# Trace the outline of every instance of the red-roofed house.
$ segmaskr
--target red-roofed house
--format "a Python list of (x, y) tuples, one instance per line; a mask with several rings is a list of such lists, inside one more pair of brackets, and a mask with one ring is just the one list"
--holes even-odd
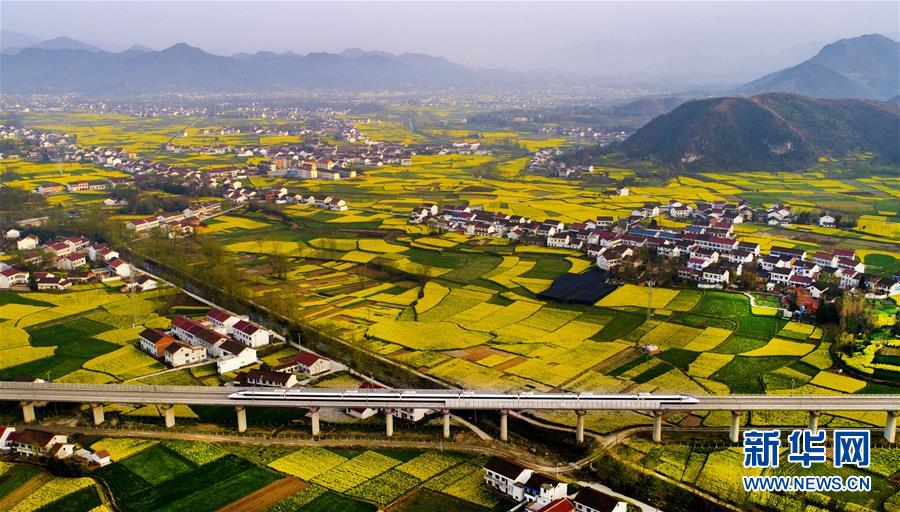
[(10, 267), (0, 272), (0, 289), (8, 289), (13, 286), (26, 285), (28, 282), (28, 273), (14, 267)]
[(56, 264), (56, 268), (66, 270), (74, 270), (82, 267), (87, 264), (87, 260), (85, 254), (73, 253), (57, 260)]
[(296, 366), (297, 370), (308, 375), (316, 375), (327, 372), (331, 369), (331, 361), (308, 351), (301, 351), (295, 358)]
[(225, 332), (241, 319), (240, 318), (223, 310), (216, 308), (209, 311), (206, 316), (207, 320), (216, 328)]
[(119, 258), (113, 258), (107, 262), (108, 266), (120, 277), (129, 277), (131, 274), (131, 266), (125, 261)]
[(526, 509), (534, 512), (574, 512), (576, 509), (574, 504), (567, 498), (562, 498), (560, 499), (554, 500), (546, 504), (541, 505), (536, 502), (531, 506)]
[(153, 329), (147, 328), (139, 334), (139, 343), (141, 349), (155, 357), (164, 357), (166, 348), (171, 344), (177, 341), (158, 329)]
[(240, 319), (228, 329), (228, 333), (238, 341), (248, 346), (255, 348), (269, 344), (269, 331), (257, 325), (242, 319)]
[[(344, 411), (351, 416), (362, 419), (368, 418), (377, 414), (379, 409), (375, 408), (349, 408)], [(386, 387), (379, 384), (368, 381), (364, 381), (358, 388), (362, 390), (377, 389), (387, 389)]]

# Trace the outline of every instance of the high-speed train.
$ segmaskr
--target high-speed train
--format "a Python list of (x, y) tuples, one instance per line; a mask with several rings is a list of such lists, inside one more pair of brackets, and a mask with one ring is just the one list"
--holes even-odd
[(356, 402), (362, 400), (412, 402), (424, 404), (444, 405), (452, 401), (483, 400), (512, 400), (521, 403), (555, 400), (590, 401), (636, 401), (657, 402), (661, 404), (693, 404), (698, 403), (697, 399), (688, 395), (643, 393), (633, 394), (556, 393), (521, 392), (517, 393), (501, 393), (485, 391), (389, 390), (327, 390), (289, 389), (248, 389), (229, 394), (229, 399), (244, 400), (273, 400), (289, 402)]

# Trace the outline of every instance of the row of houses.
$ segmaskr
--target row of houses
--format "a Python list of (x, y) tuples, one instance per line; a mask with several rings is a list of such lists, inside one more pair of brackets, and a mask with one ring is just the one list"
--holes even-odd
[(125, 226), (130, 230), (136, 233), (145, 233), (154, 229), (159, 229), (170, 238), (177, 238), (193, 234), (203, 219), (215, 215), (221, 211), (221, 203), (217, 201), (194, 202), (182, 211), (163, 213), (129, 221)]
[(132, 266), (113, 249), (102, 243), (93, 243), (85, 237), (79, 236), (66, 237), (48, 241), (42, 245), (36, 245), (40, 242), (36, 235), (29, 235), (18, 241), (27, 243), (22, 247), (34, 247), (34, 250), (25, 249), (21, 251), (17, 258), (19, 264), (44, 269), (51, 268), (66, 272), (65, 277), (45, 270), (30, 272), (5, 262), (0, 262), (0, 289), (7, 289), (19, 286), (27, 286), (30, 278), (34, 280), (38, 290), (57, 291), (66, 289), (73, 284), (88, 282), (93, 280), (126, 279), (128, 287), (137, 288), (143, 291), (156, 288), (157, 282), (148, 276), (134, 276)]
[(172, 367), (178, 367), (201, 362), (208, 359), (215, 360), (218, 373), (227, 373), (255, 363), (257, 359), (256, 349), (269, 344), (271, 332), (266, 329), (246, 319), (218, 309), (211, 309), (203, 321), (193, 320), (183, 316), (178, 316), (173, 319), (171, 331), (167, 333), (158, 329), (147, 328), (139, 334), (139, 345), (141, 349)]
[[(604, 215), (584, 222), (566, 224), (557, 220), (538, 221), (522, 216), (476, 209), (463, 205), (448, 205), (441, 209), (437, 204), (426, 204), (412, 210), (408, 221), (413, 224), (428, 223), (440, 229), (476, 236), (504, 237), (521, 242), (580, 251), (593, 258), (600, 269), (610, 271), (626, 265), (644, 265), (636, 254), (649, 251), (659, 256), (678, 260), (677, 277), (703, 287), (724, 288), (749, 265), (757, 266), (769, 289), (778, 286), (803, 286), (818, 298), (824, 290), (814, 286), (819, 272), (832, 272), (839, 287), (846, 290), (858, 289), (863, 282), (871, 282), (875, 293), (888, 294), (900, 290), (896, 279), (873, 276), (864, 280), (865, 265), (856, 257), (854, 250), (840, 250), (819, 254), (819, 261), (805, 261), (806, 251), (775, 247), (763, 258), (759, 243), (739, 240), (734, 231), (734, 226), (754, 219), (755, 211), (745, 203), (730, 204), (723, 201), (698, 203), (694, 208), (674, 200), (665, 205), (650, 203), (634, 210), (629, 217), (622, 219)], [(679, 229), (646, 228), (645, 221), (664, 214), (679, 219), (689, 219), (694, 223)]]
[(628, 503), (589, 487), (585, 487), (570, 496), (567, 484), (549, 476), (524, 467), (516, 463), (500, 457), (492, 457), (484, 467), (484, 485), (508, 499), (520, 504), (515, 509), (536, 512), (626, 512)]
[(41, 430), (29, 429), (19, 431), (14, 427), (0, 427), (0, 452), (7, 453), (23, 457), (43, 457), (59, 459), (67, 459), (72, 458), (82, 463), (97, 466), (104, 466), (111, 463), (110, 454), (105, 450), (99, 450), (95, 452), (85, 449), (70, 441), (66, 435)]

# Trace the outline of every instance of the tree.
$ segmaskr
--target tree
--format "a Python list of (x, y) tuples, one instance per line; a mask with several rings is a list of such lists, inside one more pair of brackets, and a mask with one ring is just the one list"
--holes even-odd
[(848, 332), (848, 327), (852, 326), (856, 328), (863, 312), (865, 300), (859, 291), (854, 291), (849, 293), (845, 293), (838, 301), (838, 310), (841, 332), (844, 333)]
[(268, 255), (268, 261), (271, 268), (271, 273), (275, 278), (283, 280), (286, 279), (286, 275), (289, 267), (290, 260), (287, 255), (281, 252), (276, 242)]

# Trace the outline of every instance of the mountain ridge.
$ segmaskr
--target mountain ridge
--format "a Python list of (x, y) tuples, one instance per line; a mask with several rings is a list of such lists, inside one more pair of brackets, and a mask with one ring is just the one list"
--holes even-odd
[(769, 92), (788, 92), (822, 98), (851, 98), (885, 100), (894, 96), (900, 89), (900, 42), (878, 34), (868, 34), (852, 38), (839, 40), (824, 46), (815, 56), (794, 66), (767, 75), (745, 84), (737, 89), (737, 93), (758, 94)]
[(868, 151), (876, 152), (884, 162), (900, 163), (900, 110), (897, 105), (872, 100), (836, 99), (816, 99), (788, 93), (768, 93), (750, 97), (725, 97), (688, 101), (669, 113), (656, 117), (623, 142), (617, 149), (631, 157), (660, 160), (666, 164), (694, 168), (761, 166), (772, 167), (787, 164), (813, 163), (821, 156), (841, 157)]
[[(113, 87), (124, 92), (162, 91), (179, 89), (220, 91), (331, 87), (354, 89), (421, 86), (448, 86), (490, 83), (512, 83), (513, 79), (528, 75), (498, 70), (481, 70), (469, 68), (441, 57), (412, 53), (395, 54), (351, 49), (340, 54), (320, 52), (306, 54), (263, 52), (226, 56), (216, 55), (185, 43), (178, 43), (158, 51), (140, 48), (117, 53), (66, 48), (51, 50), (33, 47), (0, 56), (4, 72), (0, 78), (0, 85), (8, 92), (89, 92), (105, 91)], [(541, 77), (529, 77), (532, 82), (539, 82)]]

